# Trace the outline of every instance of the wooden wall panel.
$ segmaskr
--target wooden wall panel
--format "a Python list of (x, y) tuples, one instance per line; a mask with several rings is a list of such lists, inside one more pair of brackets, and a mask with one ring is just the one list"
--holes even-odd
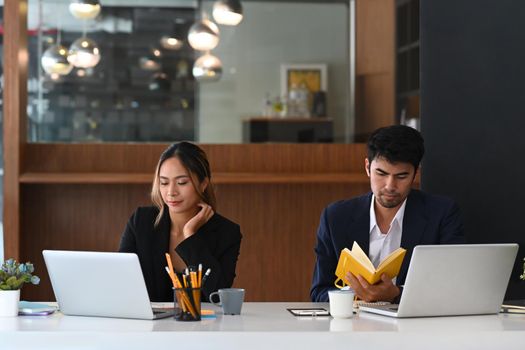
[[(235, 285), (247, 289), (246, 299), (252, 301), (308, 301), (314, 261), (315, 235), (322, 209), (330, 202), (366, 192), (369, 188), (366, 177), (354, 176), (363, 173), (364, 145), (258, 145), (208, 145), (204, 147), (212, 160), (212, 167), (232, 176), (233, 181), (217, 185), (218, 211), (241, 225), (243, 238)], [(135, 145), (110, 145), (104, 150), (104, 145), (43, 145), (28, 145), (27, 168), (34, 173), (35, 184), (30, 181), (22, 183), (22, 199), (21, 258), (34, 261), (42, 280), (41, 286), (24, 288), (23, 297), (29, 300), (45, 300), (54, 299), (41, 254), (42, 249), (59, 249), (115, 251), (127, 220), (137, 205), (149, 205), (150, 184), (119, 183), (102, 184), (89, 182), (89, 175), (98, 176), (98, 172), (87, 172), (95, 164), (92, 159), (99, 159), (105, 166), (96, 165), (96, 170), (132, 171), (152, 174), (154, 164), (160, 152), (167, 145), (145, 145), (138, 150)], [(264, 173), (283, 174), (296, 179), (309, 172), (338, 174), (334, 182), (328, 176), (320, 180), (296, 181), (292, 183), (265, 181)], [(59, 171), (62, 181), (77, 171), (86, 171), (86, 183), (38, 183), (38, 176)], [(257, 183), (235, 183), (235, 169), (248, 174), (257, 175)], [(55, 158), (69, 161), (48, 161)], [(141, 166), (138, 158), (145, 160)], [(82, 155), (75, 158), (75, 152)], [(118, 161), (121, 157), (127, 161)]]
[[(255, 144), (204, 145), (198, 145), (205, 150), (210, 160), (213, 173), (224, 172), (237, 173), (241, 172), (320, 173), (361, 172), (363, 165), (363, 156), (366, 151), (365, 145), (361, 144)], [(155, 166), (162, 151), (166, 148), (169, 144), (47, 144), (31, 143), (26, 145), (27, 153), (23, 161), (23, 171), (27, 173), (72, 173), (79, 172), (102, 173), (122, 172), (133, 173), (153, 173)]]
[(394, 70), (395, 64), (394, 52), (395, 48), (395, 0), (357, 0), (356, 7), (356, 34), (357, 38), (356, 45), (357, 56), (356, 65), (356, 71), (357, 75), (375, 74), (383, 72), (390, 72)]
[(127, 221), (135, 208), (140, 205), (149, 205), (149, 186), (136, 185), (23, 185), (22, 194), (23, 221), (21, 239), (21, 260), (34, 262), (37, 274), (41, 279), (41, 283), (38, 287), (30, 286), (24, 287), (22, 291), (23, 297), (29, 300), (54, 300), (54, 298), (41, 252), (46, 249), (82, 250), (99, 251), (117, 251), (120, 238)]
[(368, 138), (368, 134), (372, 131), (380, 127), (393, 124), (394, 120), (395, 102), (393, 98), (395, 94), (394, 83), (394, 75), (392, 71), (391, 73), (375, 74), (362, 75), (357, 78), (356, 85), (356, 90), (359, 97), (359, 102), (356, 107), (356, 114), (362, 117), (356, 119), (356, 130), (359, 130), (359, 134), (355, 137), (360, 141), (364, 141)]
[[(24, 156), (24, 147), (26, 139), (27, 78), (28, 62), (27, 39), (27, 0), (6, 1), (4, 5), (4, 39), (8, 36), (9, 40), (3, 40), (4, 47), (3, 54), (3, 68), (5, 83), (3, 89), (3, 146), (4, 166), (3, 187), (4, 205), (3, 232), (19, 232), (20, 228), (19, 212), (20, 208), (20, 190), (18, 179), (21, 168), (21, 160)], [(17, 258), (20, 252), (20, 244), (18, 235), (8, 235), (4, 237), (5, 255)]]
[[(306, 185), (261, 185), (220, 185), (217, 190), (220, 213), (240, 224), (243, 236), (235, 286), (247, 288), (246, 301), (309, 301), (309, 290), (315, 258), (314, 252), (315, 236), (321, 211), (329, 202), (367, 192), (367, 184), (353, 185), (322, 184)], [(29, 300), (55, 300), (52, 291), (41, 253), (42, 249), (88, 250), (99, 251), (116, 251), (127, 220), (137, 205), (149, 205), (149, 186), (143, 185), (25, 185), (22, 192), (22, 205), (24, 209), (24, 227), (21, 242), (22, 259), (33, 261), (42, 280), (40, 287), (29, 286), (23, 289), (23, 297)]]
[(358, 142), (365, 141), (368, 135), (378, 127), (390, 125), (395, 122), (395, 0), (357, 0), (356, 5), (356, 116), (355, 135), (354, 139)]
[(322, 209), (330, 202), (367, 191), (366, 185), (353, 186), (317, 184), (318, 185), (289, 185), (267, 186), (263, 185), (247, 186), (220, 186), (220, 211), (234, 220), (240, 223), (243, 235), (242, 248), (237, 270), (236, 286), (245, 288), (247, 301), (309, 301), (309, 292), (315, 259), (314, 247), (316, 240), (316, 232)]

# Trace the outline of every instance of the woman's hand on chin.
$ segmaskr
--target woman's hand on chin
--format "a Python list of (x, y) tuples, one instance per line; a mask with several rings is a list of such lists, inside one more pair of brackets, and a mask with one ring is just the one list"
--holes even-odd
[(197, 214), (188, 221), (184, 226), (183, 230), (183, 234), (185, 239), (190, 237), (214, 215), (214, 212), (211, 206), (205, 203), (201, 202), (201, 203), (197, 204), (201, 209), (197, 213)]

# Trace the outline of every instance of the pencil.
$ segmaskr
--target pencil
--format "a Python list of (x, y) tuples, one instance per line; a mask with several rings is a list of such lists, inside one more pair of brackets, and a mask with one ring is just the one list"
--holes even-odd
[[(185, 288), (183, 288), (181, 283), (178, 277), (175, 273), (175, 278), (177, 286), (176, 293), (178, 299), (184, 312), (187, 310), (191, 313), (193, 317), (197, 318), (197, 314), (192, 304), (189, 295), (185, 292)], [(183, 279), (185, 280), (184, 277), (183, 275)]]
[(170, 271), (168, 267), (166, 266), (165, 265), (165, 269), (169, 276), (172, 282), (173, 286), (173, 288), (177, 288), (177, 285), (176, 280), (172, 273)]
[[(197, 314), (194, 308), (191, 303), (189, 296), (182, 290), (180, 294), (181, 298), (180, 303), (184, 312), (184, 303), (194, 318), (197, 318)], [(165, 254), (167, 260), (168, 266), (168, 272), (171, 278), (175, 288), (179, 287), (182, 289), (182, 285), (180, 283), (177, 276), (174, 272), (173, 267), (171, 260), (170, 253)], [(187, 285), (186, 277), (184, 274), (183, 277), (184, 286), (186, 289)], [(176, 293), (177, 296), (180, 293)]]
[(200, 313), (200, 296), (198, 284), (197, 279), (197, 274), (195, 271), (191, 271), (193, 272), (190, 272), (190, 278), (192, 289), (193, 299), (194, 303), (197, 313), (201, 314)]
[(175, 272), (174, 272), (172, 263), (171, 258), (169, 253), (166, 253), (165, 255), (167, 262), (168, 266), (168, 270), (167, 271), (172, 281), (174, 287), (176, 288), (176, 277)]
[(177, 274), (172, 274), (167, 266), (164, 268), (172, 280), (173, 285), (174, 287), (175, 293), (177, 300), (181, 307), (184, 312), (186, 312), (185, 302), (184, 301), (180, 291), (181, 286), (177, 276), (175, 275)]
[(202, 264), (199, 264), (198, 267), (198, 286), (200, 289), (202, 282)]

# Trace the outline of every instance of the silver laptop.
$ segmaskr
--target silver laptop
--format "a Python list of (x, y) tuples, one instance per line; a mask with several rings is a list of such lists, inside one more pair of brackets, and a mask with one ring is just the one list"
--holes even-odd
[(72, 251), (44, 250), (43, 255), (57, 302), (62, 313), (66, 315), (111, 317), (142, 319), (155, 319), (167, 317), (174, 315), (173, 310), (154, 310), (151, 305), (137, 255), (130, 253), (119, 253)]
[(518, 244), (480, 244), (478, 245), (428, 245), (415, 247), (408, 271), (402, 295), (399, 304), (363, 306), (359, 310), (395, 317), (412, 317), (493, 314), (499, 313), (503, 300), (518, 250)]

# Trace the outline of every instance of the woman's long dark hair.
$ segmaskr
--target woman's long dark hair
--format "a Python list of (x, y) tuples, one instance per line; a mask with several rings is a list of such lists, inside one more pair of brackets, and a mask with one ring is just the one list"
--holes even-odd
[[(163, 215), (165, 206), (160, 191), (160, 169), (165, 160), (175, 157), (178, 159), (190, 174), (190, 179), (195, 189), (203, 201), (212, 207), (215, 212), (216, 208), (216, 200), (213, 185), (211, 179), (211, 173), (209, 163), (206, 155), (204, 151), (193, 143), (183, 141), (171, 145), (162, 153), (156, 167), (151, 193), (151, 199), (155, 206), (159, 209), (159, 213), (155, 221), (155, 226), (158, 225)], [(203, 193), (200, 189), (199, 183), (208, 180), (208, 183)], [(194, 179), (198, 180), (199, 184), (196, 184)]]

